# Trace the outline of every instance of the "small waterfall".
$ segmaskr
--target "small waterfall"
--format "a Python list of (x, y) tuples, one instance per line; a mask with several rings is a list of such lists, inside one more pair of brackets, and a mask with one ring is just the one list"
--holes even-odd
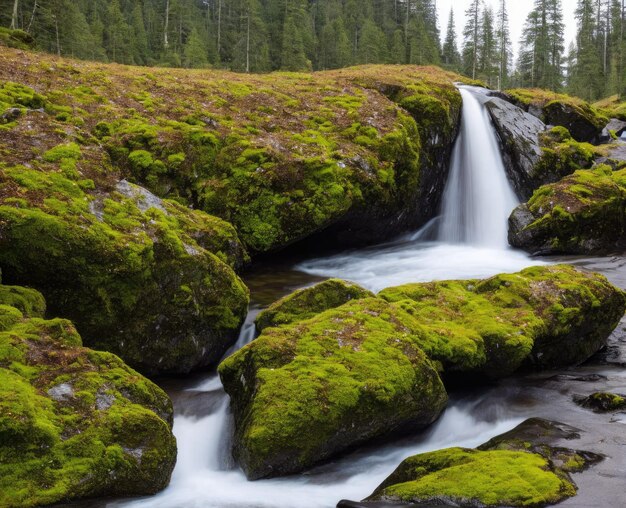
[(499, 248), (508, 247), (507, 232), (507, 219), (510, 213), (519, 203), (507, 179), (497, 139), (487, 110), (477, 96), (480, 92), (470, 87), (461, 87), (460, 92), (463, 99), (463, 106), (460, 132), (453, 151), (450, 176), (443, 195), (442, 216), (438, 237), (440, 241), (453, 244), (466, 244)]

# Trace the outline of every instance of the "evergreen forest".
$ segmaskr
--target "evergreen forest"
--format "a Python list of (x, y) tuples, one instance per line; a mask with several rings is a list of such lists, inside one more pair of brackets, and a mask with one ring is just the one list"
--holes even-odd
[[(623, 77), (626, 59), (625, 0), (576, 0), (577, 39), (568, 48), (564, 39), (563, 6), (561, 0), (536, 0), (525, 22), (518, 57), (514, 59), (506, 0), (497, 0), (497, 9), (483, 0), (473, 0), (466, 13), (466, 26), (457, 26), (461, 13), (449, 12), (449, 19), (437, 20), (436, 0), (0, 0), (0, 22), (3, 26), (24, 31), (33, 37), (39, 49), (62, 56), (135, 65), (227, 69), (238, 72), (300, 71), (332, 69), (371, 63), (437, 65), (483, 81), (493, 87), (536, 87), (568, 92), (589, 100), (624, 93), (626, 85)], [(458, 44), (460, 30), (463, 43)]]

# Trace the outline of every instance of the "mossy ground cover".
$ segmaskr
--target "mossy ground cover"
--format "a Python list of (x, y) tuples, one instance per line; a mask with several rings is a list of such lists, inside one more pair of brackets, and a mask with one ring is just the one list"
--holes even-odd
[(0, 505), (9, 507), (36, 506), (75, 499), (105, 495), (134, 495), (155, 493), (167, 485), (176, 457), (176, 443), (171, 431), (173, 410), (168, 397), (155, 385), (128, 367), (117, 356), (84, 348), (80, 337), (71, 322), (63, 319), (43, 320), (43, 297), (34, 290), (0, 285)]
[[(265, 251), (283, 247), (342, 219), (356, 208), (380, 221), (390, 220), (419, 193), (422, 163), (429, 157), (428, 138), (446, 144), (445, 132), (453, 136), (460, 109), (460, 96), (451, 82), (459, 77), (435, 68), (370, 66), (313, 74), (281, 73), (254, 76), (223, 72), (140, 68), (77, 62), (3, 49), (0, 53), (0, 77), (5, 87), (24, 86), (39, 97), (46, 114), (29, 113), (12, 123), (0, 147), (13, 165), (39, 158), (54, 145), (74, 142), (80, 144), (84, 158), (77, 171), (100, 187), (123, 176), (146, 186), (155, 193), (219, 216), (233, 223), (251, 251)], [(20, 103), (20, 98), (3, 99), (0, 92), (0, 102), (5, 108)], [(45, 132), (35, 143), (28, 137), (30, 133)]]
[(515, 230), (510, 233), (510, 240), (513, 245), (524, 248), (556, 252), (581, 253), (603, 252), (623, 248), (626, 244), (626, 168), (615, 171), (607, 165), (600, 165), (594, 169), (577, 171), (557, 183), (542, 187), (535, 192), (527, 204), (521, 207), (530, 213), (530, 218), (520, 231)]
[(620, 100), (619, 95), (615, 95), (592, 104), (594, 107), (603, 112), (606, 116), (619, 119), (626, 122), (626, 101)]
[[(420, 323), (422, 332), (417, 335), (420, 347), (447, 372), (475, 372), (485, 376), (495, 378), (511, 374), (530, 361), (549, 367), (583, 361), (599, 347), (622, 316), (626, 305), (623, 294), (600, 275), (583, 273), (565, 265), (528, 268), (519, 273), (498, 275), (486, 280), (452, 281), (412, 284), (384, 290), (378, 295), (405, 311)], [(598, 330), (586, 330), (584, 323), (592, 318), (598, 326)], [(569, 339), (567, 355), (559, 350)]]
[(275, 302), (257, 316), (255, 322), (258, 332), (270, 326), (278, 326), (310, 318), (326, 310), (338, 307), (351, 300), (374, 297), (373, 293), (355, 284), (338, 279), (330, 279), (314, 286), (296, 291)]

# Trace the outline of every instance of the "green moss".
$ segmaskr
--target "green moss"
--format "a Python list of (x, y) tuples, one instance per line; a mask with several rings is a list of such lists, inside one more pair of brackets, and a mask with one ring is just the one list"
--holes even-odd
[(338, 307), (351, 300), (373, 297), (372, 293), (354, 284), (337, 279), (330, 279), (312, 287), (299, 290), (277, 301), (258, 315), (255, 321), (256, 326), (259, 331), (271, 326), (278, 326), (308, 319), (326, 310)]
[(443, 498), (452, 503), (470, 503), (477, 506), (542, 506), (555, 503), (576, 494), (576, 488), (570, 479), (552, 467), (548, 460), (537, 454), (523, 452), (498, 450), (494, 451), (481, 451), (458, 448), (453, 448), (410, 457), (400, 467), (385, 483), (383, 487), (373, 498), (415, 503), (432, 501)]
[(2, 81), (0, 84), (0, 112), (8, 108), (13, 107), (34, 109), (38, 109), (45, 106), (46, 98), (36, 92), (31, 88), (22, 84), (9, 81)]
[[(22, 318), (8, 325), (4, 319), (0, 339), (0, 504), (7, 507), (34, 506), (94, 496), (152, 494), (166, 486), (175, 462), (176, 452), (175, 440), (171, 432), (172, 416), (171, 402), (159, 388), (126, 366), (115, 356), (82, 348), (80, 337), (71, 323), (61, 319), (47, 321), (39, 318)], [(15, 288), (1, 287), (0, 302), (11, 301)], [(21, 314), (16, 308), (3, 304), (0, 313), (4, 316), (7, 308)]]
[[(248, 291), (230, 268), (244, 263), (245, 254), (232, 227), (219, 220), (168, 202), (157, 204), (162, 210), (146, 205), (144, 199), (157, 199), (136, 189), (128, 197), (118, 193), (93, 197), (87, 194), (77, 182), (59, 173), (49, 173), (19, 167), (2, 169), (5, 186), (18, 186), (25, 201), (13, 201), (0, 205), (2, 224), (2, 246), (0, 264), (7, 280), (27, 283), (41, 290), (47, 297), (53, 312), (72, 318), (91, 345), (119, 353), (129, 362), (147, 370), (182, 368), (188, 370), (218, 359), (234, 338), (247, 307)], [(66, 146), (49, 160), (66, 160)], [(143, 341), (149, 341), (152, 347), (150, 352), (143, 350)], [(190, 292), (180, 291), (181, 285), (190, 288)], [(155, 319), (159, 320), (159, 328), (154, 330)]]
[(5, 27), (0, 27), (0, 46), (4, 46), (24, 50), (31, 50), (35, 47), (34, 38), (29, 34), (21, 30), (12, 30)]
[(443, 387), (431, 363), (415, 345), (410, 332), (400, 322), (388, 304), (379, 299), (368, 298), (348, 303), (337, 309), (330, 309), (317, 316), (290, 326), (267, 328), (259, 338), (223, 362), (218, 369), (227, 391), (231, 395), (236, 415), (238, 437), (235, 452), (248, 476), (254, 478), (299, 471), (342, 450), (371, 438), (389, 433), (408, 425), (422, 426), (433, 421), (445, 405), (446, 397)]

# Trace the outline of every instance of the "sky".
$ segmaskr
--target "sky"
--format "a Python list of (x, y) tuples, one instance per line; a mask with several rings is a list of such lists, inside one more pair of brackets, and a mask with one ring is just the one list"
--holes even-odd
[[(459, 40), (459, 50), (462, 46), (462, 34), (465, 23), (465, 13), (472, 0), (437, 0), (437, 4), (439, 20), (439, 26), (443, 40), (446, 31), (450, 9), (454, 8), (457, 35)], [(514, 52), (517, 58), (520, 37), (521, 38), (522, 30), (528, 14), (531, 10), (534, 3), (534, 0), (507, 0), (507, 6), (512, 40), (514, 47)], [(574, 14), (578, 0), (562, 0), (564, 19), (566, 25), (565, 42), (566, 51), (571, 41), (575, 41), (576, 25)], [(485, 4), (492, 4), (495, 13), (498, 9), (499, 0), (485, 0)]]

